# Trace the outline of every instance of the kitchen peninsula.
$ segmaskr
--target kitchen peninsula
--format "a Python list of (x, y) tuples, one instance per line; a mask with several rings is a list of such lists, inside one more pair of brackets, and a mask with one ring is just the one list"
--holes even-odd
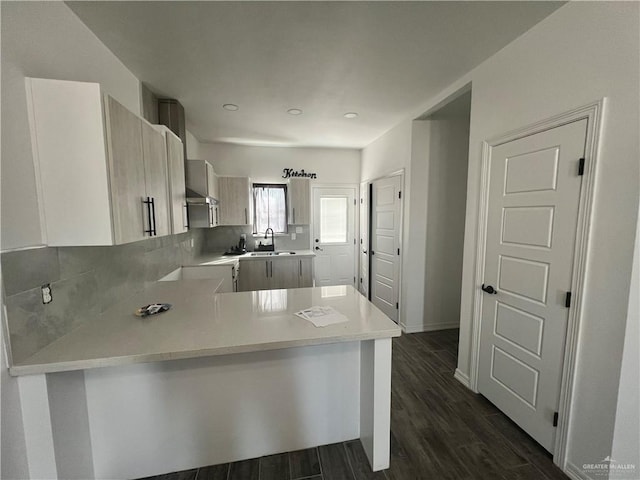
[[(33, 478), (136, 478), (360, 438), (374, 471), (389, 467), (391, 338), (400, 335), (399, 327), (350, 286), (304, 288), (216, 294), (221, 280), (181, 280), (158, 282), (149, 289), (117, 305), (18, 364), (11, 365), (10, 374), (19, 376), (29, 462)], [(318, 328), (293, 313), (314, 305), (331, 306), (348, 318), (348, 322)], [(153, 317), (139, 318), (131, 314), (138, 306), (155, 302), (172, 303), (173, 309)]]

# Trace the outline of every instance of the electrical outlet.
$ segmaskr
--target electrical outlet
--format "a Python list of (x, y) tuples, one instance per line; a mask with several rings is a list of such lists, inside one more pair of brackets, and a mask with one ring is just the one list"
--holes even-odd
[(190, 241), (191, 248), (195, 247), (194, 246), (194, 241), (193, 237)]
[(52, 292), (50, 284), (46, 284), (41, 287), (42, 296), (42, 300), (43, 304), (47, 304), (52, 302)]
[(296, 240), (296, 233), (291, 233), (291, 240)]
[(295, 233), (299, 234), (303, 233), (303, 227), (298, 226), (296, 227), (296, 231)]

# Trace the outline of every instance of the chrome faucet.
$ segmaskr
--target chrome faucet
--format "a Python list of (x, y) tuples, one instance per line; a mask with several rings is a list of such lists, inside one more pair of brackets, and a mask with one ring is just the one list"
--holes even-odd
[(275, 243), (274, 232), (272, 228), (270, 227), (268, 227), (265, 231), (265, 233), (264, 238), (267, 239), (268, 237), (268, 232), (271, 231), (271, 238), (272, 242), (271, 246), (271, 250), (275, 251)]

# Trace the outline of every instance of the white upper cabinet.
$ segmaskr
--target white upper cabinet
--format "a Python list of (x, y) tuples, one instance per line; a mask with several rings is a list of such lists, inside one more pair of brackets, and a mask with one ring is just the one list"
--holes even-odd
[(207, 160), (187, 160), (187, 188), (191, 190), (195, 193), (204, 197), (210, 197), (218, 200), (218, 178), (216, 175), (212, 165)]
[(188, 231), (187, 220), (187, 209), (185, 179), (185, 170), (184, 151), (182, 142), (178, 136), (173, 133), (170, 129), (162, 125), (155, 126), (165, 136), (166, 148), (167, 166), (169, 193), (169, 206), (171, 233), (176, 234)]
[(250, 181), (248, 177), (222, 177), (218, 177), (219, 205), (219, 225), (247, 225), (252, 223), (251, 210), (251, 198)]
[(307, 178), (290, 178), (287, 190), (288, 194), (289, 211), (288, 218), (288, 224), (292, 225), (311, 224), (310, 199), (310, 180)]
[(26, 84), (33, 153), (42, 225), (46, 244), (53, 246), (77, 246), (122, 244), (169, 233), (169, 217), (166, 149), (162, 135), (110, 97), (101, 93), (99, 84), (93, 83), (27, 78)]

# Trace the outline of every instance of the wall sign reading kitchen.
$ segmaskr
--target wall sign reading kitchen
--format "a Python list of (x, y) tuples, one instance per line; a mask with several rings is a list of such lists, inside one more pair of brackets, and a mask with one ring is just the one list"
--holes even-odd
[(317, 177), (316, 173), (309, 173), (304, 171), (306, 170), (303, 169), (299, 171), (295, 170), (291, 168), (284, 168), (282, 178), (286, 179), (290, 178), (299, 177), (304, 177), (312, 179), (316, 179)]

